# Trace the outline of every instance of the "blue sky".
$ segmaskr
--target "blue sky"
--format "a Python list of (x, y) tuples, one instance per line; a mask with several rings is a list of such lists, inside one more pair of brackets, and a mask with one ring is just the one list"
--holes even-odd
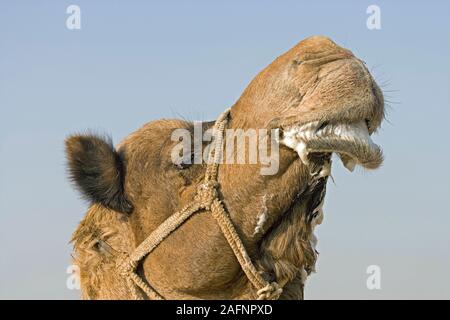
[[(318, 229), (320, 256), (316, 273), (307, 283), (306, 298), (450, 298), (450, 214), (448, 206), (450, 170), (449, 119), (450, 83), (449, 2), (435, 1), (429, 5), (401, 1), (226, 1), (74, 1), (4, 1), (0, 2), (0, 187), (0, 298), (78, 298), (79, 292), (66, 288), (66, 269), (70, 263), (69, 237), (86, 210), (86, 203), (82, 202), (67, 182), (64, 166), (63, 140), (68, 134), (89, 128), (110, 133), (116, 143), (145, 123), (158, 118), (182, 116), (194, 120), (211, 120), (235, 101), (252, 77), (276, 57), (306, 37), (317, 34), (326, 35), (364, 60), (385, 92), (388, 120), (373, 139), (383, 147), (386, 157), (385, 165), (376, 172), (358, 171), (349, 175), (336, 161), (332, 171), (337, 184), (330, 183), (326, 201), (324, 222)], [(382, 273), (381, 290), (367, 290), (366, 285), (366, 267), (373, 264), (379, 265)], [(81, 30), (67, 30), (66, 25), (66, 9), (72, 3), (81, 7)], [(368, 30), (366, 8), (373, 3), (381, 8), (381, 30)]]

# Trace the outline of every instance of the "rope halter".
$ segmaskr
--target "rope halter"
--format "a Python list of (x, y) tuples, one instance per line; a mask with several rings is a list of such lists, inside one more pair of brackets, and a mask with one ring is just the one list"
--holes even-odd
[(225, 209), (222, 202), (219, 198), (218, 191), (219, 185), (217, 177), (218, 175), (218, 166), (222, 155), (224, 131), (228, 120), (229, 110), (227, 110), (219, 116), (214, 126), (214, 131), (215, 135), (214, 146), (210, 151), (204, 182), (198, 186), (196, 194), (192, 202), (181, 210), (175, 213), (168, 218), (160, 225), (129, 255), (124, 255), (119, 261), (117, 267), (119, 272), (126, 280), (128, 286), (135, 299), (144, 299), (146, 294), (148, 299), (163, 300), (164, 298), (141, 277), (137, 273), (137, 268), (140, 262), (156, 248), (162, 241), (179, 227), (195, 213), (205, 210), (210, 211), (217, 222), (224, 236), (228, 242), (236, 257), (242, 269), (250, 282), (256, 290), (256, 295), (258, 300), (267, 300), (278, 299), (282, 292), (282, 287), (276, 282), (267, 282), (258, 271), (252, 262), (238, 234), (228, 213)]

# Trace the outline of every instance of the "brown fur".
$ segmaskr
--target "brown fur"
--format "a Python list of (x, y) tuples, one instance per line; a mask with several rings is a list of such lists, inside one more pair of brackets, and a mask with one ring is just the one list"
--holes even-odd
[[(125, 169), (123, 195), (135, 206), (128, 218), (98, 204), (92, 206), (74, 236), (75, 258), (81, 269), (82, 290), (84, 298), (132, 298), (123, 287), (123, 281), (114, 269), (115, 257), (94, 243), (113, 230), (105, 241), (118, 251), (129, 252), (169, 216), (190, 202), (205, 172), (205, 165), (177, 166), (171, 162), (170, 153), (175, 144), (170, 138), (172, 131), (177, 128), (192, 129), (192, 123), (178, 120), (161, 120), (147, 124), (124, 140), (117, 149), (123, 155), (121, 167)], [(305, 40), (278, 58), (254, 79), (231, 109), (231, 117), (228, 128), (272, 128), (313, 121), (350, 122), (368, 120), (371, 133), (378, 128), (383, 118), (383, 100), (381, 92), (362, 62), (350, 52), (324, 37), (313, 37)], [(279, 171), (275, 176), (263, 176), (259, 175), (260, 165), (238, 165), (224, 164), (219, 167), (220, 195), (250, 255), (268, 279), (288, 282), (281, 298), (298, 299), (303, 298), (304, 270), (308, 273), (314, 270), (316, 254), (311, 244), (312, 236), (311, 213), (317, 201), (317, 195), (325, 185), (309, 174), (311, 169), (302, 164), (295, 152), (281, 145)], [(248, 282), (219, 228), (209, 212), (199, 212), (165, 240), (143, 261), (140, 271), (147, 282), (167, 299), (232, 299), (255, 298), (254, 290)], [(261, 198), (269, 195), (267, 203), (267, 220), (261, 233), (254, 234), (256, 216), (261, 210)], [(312, 160), (313, 166), (321, 166), (322, 158)]]
[(126, 297), (128, 289), (123, 278), (117, 276), (116, 271), (116, 267), (117, 259), (121, 253), (130, 253), (134, 245), (132, 238), (132, 234), (126, 219), (120, 214), (104, 207), (100, 205), (93, 205), (89, 210), (85, 218), (80, 223), (72, 239), (76, 252), (74, 259), (80, 270), (80, 280), (82, 287), (82, 297), (85, 299), (118, 299), (122, 297)]

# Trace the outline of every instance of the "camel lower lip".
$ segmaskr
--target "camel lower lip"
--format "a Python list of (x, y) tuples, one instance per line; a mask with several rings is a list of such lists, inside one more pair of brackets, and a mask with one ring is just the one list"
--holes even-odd
[(335, 123), (324, 126), (319, 122), (313, 122), (298, 126), (294, 126), (284, 129), (281, 143), (295, 150), (298, 154), (302, 162), (308, 165), (308, 155), (311, 153), (335, 153), (339, 155), (345, 167), (352, 172), (357, 164), (367, 169), (376, 169), (383, 163), (383, 156), (380, 147), (373, 142), (370, 136), (365, 121), (348, 124)]

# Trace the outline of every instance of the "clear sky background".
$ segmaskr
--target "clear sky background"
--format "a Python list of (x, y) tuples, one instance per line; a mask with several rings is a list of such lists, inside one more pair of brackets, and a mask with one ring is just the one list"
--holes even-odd
[[(71, 249), (68, 243), (72, 233), (86, 210), (86, 205), (66, 181), (63, 141), (68, 134), (89, 128), (110, 133), (116, 143), (146, 122), (159, 118), (183, 116), (193, 120), (212, 120), (223, 110), (234, 103), (253, 76), (275, 58), (304, 38), (316, 34), (327, 35), (365, 60), (385, 92), (388, 118), (374, 140), (383, 147), (386, 157), (385, 165), (376, 172), (357, 171), (351, 175), (336, 161), (332, 168), (336, 184), (329, 182), (324, 223), (317, 229), (320, 255), (316, 273), (308, 280), (306, 294), (307, 299), (327, 298), (450, 298), (450, 168), (449, 128), (450, 124), (450, 41), (449, 2), (382, 1), (221, 1), (91, 1), (0, 1), (0, 298), (78, 299), (80, 292), (66, 288)], [(67, 30), (66, 25), (66, 9), (71, 3), (81, 6), (81, 30)], [(381, 269), (381, 290), (367, 290), (366, 267), (377, 264)], [(371, 3), (381, 7), (381, 30), (368, 30), (366, 9)]]

